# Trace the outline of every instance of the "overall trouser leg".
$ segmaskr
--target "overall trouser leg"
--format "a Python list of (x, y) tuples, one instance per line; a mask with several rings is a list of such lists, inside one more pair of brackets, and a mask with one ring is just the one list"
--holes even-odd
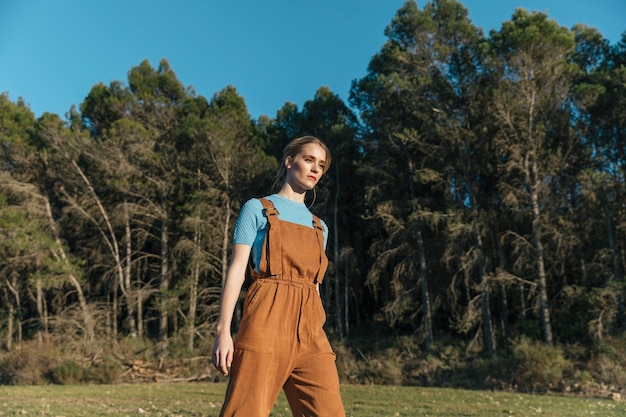
[[(249, 289), (244, 304), (244, 314), (242, 318), (240, 330), (235, 342), (235, 350), (225, 402), (220, 417), (268, 417), (280, 391), (292, 368), (293, 332), (288, 329), (293, 326), (292, 321), (284, 318), (297, 316), (297, 310), (291, 305), (297, 302), (297, 293), (288, 286), (275, 281), (263, 279), (255, 281)], [(293, 303), (283, 302), (290, 299)]]
[(291, 408), (294, 417), (338, 417), (345, 416), (342, 400), (340, 395), (339, 384), (335, 361), (335, 355), (331, 353), (325, 353), (314, 356), (302, 358), (302, 363), (292, 371), (283, 388)]
[(225, 403), (220, 414), (221, 417), (232, 417), (236, 416), (247, 417), (268, 417), (275, 403), (281, 389), (280, 382), (273, 379), (279, 365), (273, 359), (274, 355), (270, 353), (236, 350), (233, 361), (233, 365), (230, 372), (230, 378), (227, 390)]

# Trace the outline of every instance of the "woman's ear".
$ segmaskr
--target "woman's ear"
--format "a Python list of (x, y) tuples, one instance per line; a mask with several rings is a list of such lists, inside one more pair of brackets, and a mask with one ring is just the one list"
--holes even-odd
[(284, 164), (287, 169), (291, 168), (292, 162), (292, 158), (291, 156), (286, 156)]

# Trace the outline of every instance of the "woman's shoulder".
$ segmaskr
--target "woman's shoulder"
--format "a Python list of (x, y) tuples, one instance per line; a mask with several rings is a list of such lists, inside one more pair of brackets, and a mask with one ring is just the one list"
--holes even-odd
[(260, 209), (262, 208), (262, 204), (260, 198), (250, 198), (243, 204), (242, 208), (255, 208)]
[(260, 219), (264, 218), (264, 204), (262, 201), (262, 199), (268, 200), (277, 210), (280, 214), (281, 209), (284, 209), (280, 200), (275, 198), (275, 195), (270, 195), (268, 196), (251, 198), (244, 203), (240, 211), (240, 215), (250, 218)]
[(277, 204), (280, 205), (280, 202), (275, 199), (271, 194), (270, 196), (258, 197), (251, 198), (244, 203), (241, 210), (252, 210), (262, 214), (263, 209), (265, 204), (261, 200), (268, 200), (275, 208)]
[(246, 201), (245, 201), (240, 210), (239, 217), (242, 221), (252, 221), (256, 223), (260, 221), (263, 216), (263, 206), (260, 200), (256, 198), (252, 198)]

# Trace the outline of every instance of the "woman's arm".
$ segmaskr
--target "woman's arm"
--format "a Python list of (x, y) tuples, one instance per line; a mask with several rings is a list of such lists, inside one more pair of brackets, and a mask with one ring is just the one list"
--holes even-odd
[(225, 282), (222, 291), (217, 329), (216, 339), (213, 350), (213, 365), (224, 375), (228, 375), (228, 371), (232, 363), (234, 351), (234, 346), (231, 331), (231, 324), (235, 306), (245, 279), (245, 274), (251, 250), (250, 246), (243, 244), (235, 244), (233, 248), (231, 261)]

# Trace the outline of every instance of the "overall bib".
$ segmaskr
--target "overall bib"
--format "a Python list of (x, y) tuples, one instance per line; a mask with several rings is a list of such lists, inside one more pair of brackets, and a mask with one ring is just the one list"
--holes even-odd
[(316, 286), (323, 279), (328, 263), (324, 248), (323, 227), (319, 219), (313, 215), (314, 228), (279, 220), (277, 211), (269, 200), (261, 199), (268, 222), (258, 273), (251, 267), (253, 280), (244, 301), (243, 314), (235, 345), (235, 349), (225, 401), (220, 416), (225, 417), (268, 417), (282, 387), (295, 417), (344, 417), (345, 413), (340, 395), (339, 383), (334, 354), (323, 328), (326, 317)]

